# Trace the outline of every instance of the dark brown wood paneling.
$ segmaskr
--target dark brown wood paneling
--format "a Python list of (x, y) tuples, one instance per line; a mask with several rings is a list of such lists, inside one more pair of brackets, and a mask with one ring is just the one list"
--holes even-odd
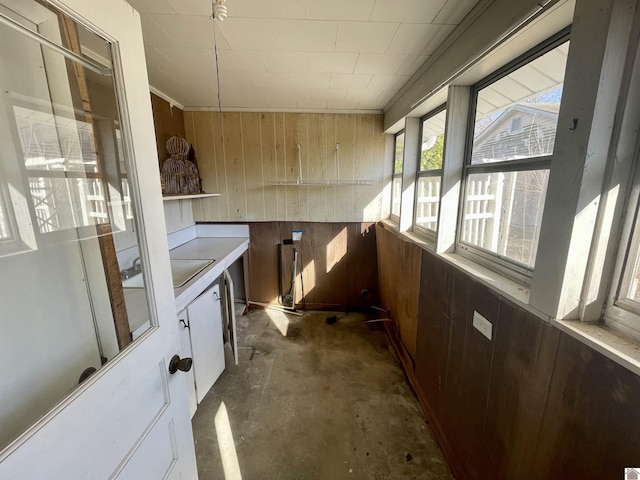
[(278, 282), (279, 274), (277, 246), (279, 242), (278, 227), (277, 223), (271, 222), (255, 223), (249, 224), (250, 232), (249, 261), (249, 269), (250, 273), (249, 278), (250, 300), (268, 303), (276, 303), (279, 295), (279, 289)]
[(175, 106), (172, 107), (169, 103), (155, 94), (151, 93), (151, 98), (158, 155), (160, 167), (164, 161), (170, 156), (166, 148), (166, 142), (172, 136), (178, 135), (184, 138), (186, 137), (185, 131), (184, 114), (181, 109)]
[(532, 474), (533, 478), (548, 478), (613, 479), (622, 477), (624, 467), (640, 466), (640, 377), (565, 333), (560, 333), (557, 354)]
[(389, 231), (381, 224), (377, 224), (376, 231), (376, 236), (378, 240), (378, 269), (382, 306), (389, 311), (390, 317), (394, 321), (403, 344), (413, 360), (415, 360), (417, 331), (418, 305), (422, 257), (422, 249), (410, 242), (401, 240), (395, 233)]
[[(387, 331), (457, 479), (583, 478), (588, 479), (621, 478), (625, 466), (640, 465), (640, 377), (553, 326), (500, 296), (465, 272), (424, 250), (419, 288), (420, 288), (415, 367), (407, 360), (406, 347), (398, 341), (397, 331), (390, 327)], [(399, 264), (405, 261), (404, 246), (407, 242), (379, 224), (377, 228), (380, 295), (385, 305), (395, 304), (415, 283), (413, 279), (397, 274)], [(493, 338), (490, 342), (472, 326), (473, 311), (478, 311), (493, 323)]]
[[(280, 292), (278, 245), (292, 236), (291, 230), (303, 230), (302, 240), (295, 244), (299, 252), (300, 262), (303, 266), (303, 274), (306, 306), (311, 309), (360, 308), (378, 304), (377, 287), (377, 262), (375, 232), (372, 224), (347, 223), (280, 222), (250, 223), (251, 244), (249, 248), (251, 301), (277, 303)], [(293, 245), (282, 245), (283, 285), (286, 291), (290, 285), (293, 256)], [(301, 303), (301, 285), (298, 277), (296, 302)], [(363, 298), (360, 293), (363, 288), (368, 288), (372, 296), (368, 299)]]
[(444, 381), (447, 369), (447, 361), (450, 332), (450, 305), (453, 286), (453, 271), (441, 260), (423, 251), (422, 274), (421, 272), (417, 338), (416, 347), (416, 376), (419, 381), (423, 392), (434, 412), (440, 415), (444, 388)]
[(504, 299), (500, 304), (499, 327), (494, 332), (495, 344), (489, 397), (487, 407), (483, 445), (487, 471), (491, 472), (493, 478), (526, 478), (534, 467), (534, 456), (548, 392), (559, 334), (558, 330)]

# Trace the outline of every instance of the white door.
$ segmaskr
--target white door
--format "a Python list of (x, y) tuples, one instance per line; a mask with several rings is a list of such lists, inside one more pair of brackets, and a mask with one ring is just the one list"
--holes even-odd
[[(74, 37), (62, 39), (60, 22), (39, 15), (38, 5), (28, 0), (0, 0), (0, 35), (11, 36), (11, 42), (0, 41), (0, 237), (0, 358), (5, 370), (0, 378), (0, 479), (125, 479), (198, 478), (188, 405), (185, 374), (167, 372), (170, 359), (180, 348), (160, 187), (156, 147), (139, 15), (124, 0), (52, 0), (57, 9), (113, 45), (113, 70), (119, 82), (117, 97), (121, 115), (115, 123), (105, 111), (95, 115), (92, 104), (101, 102), (99, 94), (87, 95), (85, 86), (101, 92), (110, 83), (99, 73), (83, 75), (81, 68), (49, 46), (36, 47), (14, 35), (24, 35), (5, 18), (21, 18), (20, 23), (56, 44), (64, 40), (73, 46)], [(131, 158), (125, 175), (89, 165), (83, 151), (74, 165), (73, 147), (83, 150), (85, 140), (124, 149)], [(141, 257), (148, 292), (118, 289), (107, 273), (131, 267), (135, 274), (135, 254)], [(86, 62), (101, 61), (101, 46), (80, 34), (79, 52)], [(59, 103), (70, 87), (55, 82), (68, 77), (82, 86), (70, 109)], [(97, 372), (73, 389), (83, 366), (97, 368)], [(129, 195), (139, 200), (134, 234), (129, 209)], [(15, 80), (22, 67), (33, 61), (34, 75)], [(130, 323), (113, 333), (115, 310)], [(55, 124), (58, 144), (47, 145), (48, 127)], [(110, 223), (118, 234), (100, 237), (94, 234)], [(142, 331), (147, 320), (150, 328), (131, 344), (130, 332)], [(112, 255), (119, 264), (108, 266), (104, 259)], [(39, 89), (37, 71), (48, 84)], [(66, 151), (53, 156), (48, 148)], [(35, 98), (40, 92), (52, 101)], [(32, 35), (28, 42), (43, 42)], [(103, 148), (96, 156), (109, 155)], [(9, 318), (7, 312), (23, 313)], [(5, 359), (10, 348), (15, 355)]]

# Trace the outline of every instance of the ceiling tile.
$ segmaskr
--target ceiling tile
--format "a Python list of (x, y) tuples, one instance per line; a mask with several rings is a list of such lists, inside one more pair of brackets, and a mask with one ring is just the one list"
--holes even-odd
[(335, 20), (369, 21), (374, 6), (375, 0), (352, 0), (348, 1), (340, 0), (306, 0), (306, 14), (308, 19)]
[(212, 13), (212, 4), (211, 0), (167, 0), (175, 12), (182, 15), (200, 15), (209, 17)]
[(359, 101), (350, 101), (342, 100), (338, 101), (332, 100), (327, 101), (327, 108), (334, 110), (357, 110)]
[(157, 48), (151, 47), (145, 47), (145, 57), (147, 64), (147, 69), (154, 68), (165, 70), (170, 69), (176, 68), (172, 61), (161, 53)]
[(156, 22), (153, 21), (149, 15), (141, 15), (141, 22), (143, 33), (144, 46), (163, 47), (169, 47), (176, 46), (176, 42), (165, 33)]
[(431, 23), (445, 4), (447, 0), (377, 0), (371, 17), (371, 21), (387, 22), (425, 23)]
[(324, 53), (310, 52), (310, 71), (321, 73), (353, 73), (358, 57), (358, 53)]
[(446, 25), (436, 25), (406, 24), (401, 24), (386, 53), (395, 53), (416, 54), (429, 55), (436, 49), (449, 34), (453, 30), (454, 26)]
[(397, 92), (397, 90), (382, 90), (377, 100), (381, 105), (386, 106), (391, 100), (395, 95)]
[(329, 74), (323, 74), (311, 73), (307, 74), (301, 73), (286, 73), (256, 72), (251, 74), (251, 78), (255, 87), (270, 88), (277, 88), (294, 89), (302, 85), (309, 88), (329, 88), (331, 78)]
[(349, 90), (346, 95), (345, 100), (349, 102), (353, 101), (362, 102), (367, 102), (370, 104), (376, 102), (381, 93), (381, 90), (367, 89)]
[(308, 52), (262, 52), (262, 60), (268, 72), (295, 73), (308, 73), (310, 62)]
[[(213, 67), (215, 63), (215, 59), (213, 55), (213, 50), (205, 49), (193, 49), (169, 47), (162, 47), (157, 49), (160, 54), (167, 58), (177, 67), (182, 69), (186, 68), (186, 65), (192, 65), (204, 67), (209, 66)], [(184, 71), (180, 73), (188, 73)]]
[(371, 75), (342, 74), (332, 74), (331, 79), (330, 88), (351, 89), (363, 89), (367, 87), (371, 81), (372, 77)]
[(235, 3), (242, 17), (257, 18), (255, 17), (266, 18), (280, 18), (305, 19), (305, 13), (304, 2), (299, 0), (234, 0), (228, 4)]
[(366, 54), (364, 53), (359, 55), (358, 61), (355, 68), (354, 73), (363, 74), (387, 74), (391, 75), (395, 74), (404, 63), (408, 56), (403, 54)]
[(346, 95), (347, 91), (346, 89), (332, 88), (327, 89), (312, 89), (312, 98), (316, 99), (325, 100), (339, 101), (344, 99)]
[(176, 13), (172, 7), (167, 0), (128, 0), (128, 3), (136, 9), (140, 14), (147, 13), (170, 14)]
[(397, 91), (411, 78), (410, 76), (392, 75), (377, 75), (372, 78), (368, 88), (380, 91), (381, 90), (393, 90)]
[(219, 24), (220, 28), (228, 43), (232, 49), (249, 50), (281, 50), (281, 45), (279, 31), (277, 21), (273, 19), (243, 18), (228, 18)]
[(327, 100), (317, 99), (311, 99), (309, 100), (297, 100), (297, 107), (303, 109), (327, 109)]
[(385, 53), (395, 35), (398, 25), (397, 23), (348, 22), (340, 22), (338, 32), (335, 49), (336, 52), (373, 53)]
[(218, 53), (219, 67), (221, 71), (243, 71), (247, 72), (260, 71), (266, 71), (266, 66), (263, 60), (263, 55), (266, 53), (252, 50), (220, 50)]
[(478, 0), (448, 0), (436, 17), (433, 23), (444, 24), (459, 24), (463, 19), (473, 8), (478, 2)]
[(402, 65), (395, 73), (399, 75), (413, 75), (424, 63), (430, 56), (424, 55), (408, 55), (405, 62)]
[[(175, 46), (193, 48), (213, 48), (214, 37), (213, 36), (213, 25), (212, 20), (205, 16), (177, 15), (150, 15), (150, 17), (168, 36), (174, 40)], [(218, 48), (221, 49), (230, 48), (224, 36), (216, 32)]]
[(338, 22), (302, 20), (278, 20), (279, 31), (282, 44), (282, 50), (295, 51), (330, 52), (334, 51)]

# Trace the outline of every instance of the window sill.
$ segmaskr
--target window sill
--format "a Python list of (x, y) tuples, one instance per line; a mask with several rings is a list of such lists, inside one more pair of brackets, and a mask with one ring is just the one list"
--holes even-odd
[(456, 253), (447, 253), (439, 254), (435, 252), (435, 244), (432, 242), (411, 232), (398, 232), (398, 225), (387, 219), (381, 222), (388, 228), (404, 239), (411, 242), (435, 255), (455, 267), (465, 272), (481, 283), (490, 288), (517, 305), (545, 321), (549, 321), (550, 317), (529, 304), (529, 289), (525, 286)]
[(637, 342), (610, 329), (605, 326), (598, 324), (588, 323), (576, 320), (571, 321), (567, 320), (551, 320), (551, 324), (602, 354), (611, 360), (633, 372), (637, 375), (640, 375), (640, 342)]
[(455, 253), (436, 254), (434, 244), (409, 232), (399, 232), (396, 224), (387, 220), (382, 220), (383, 225), (405, 240), (415, 244), (442, 259), (451, 265), (468, 274), (478, 281), (543, 321), (547, 322), (581, 342), (602, 354), (611, 360), (636, 374), (640, 376), (640, 342), (618, 332), (604, 325), (584, 322), (577, 320), (557, 320), (542, 312), (529, 304), (529, 289), (521, 284), (478, 264), (467, 258)]

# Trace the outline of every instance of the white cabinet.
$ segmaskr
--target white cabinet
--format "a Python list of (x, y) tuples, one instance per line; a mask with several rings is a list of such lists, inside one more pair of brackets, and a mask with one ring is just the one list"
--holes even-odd
[(225, 362), (220, 295), (219, 286), (216, 284), (204, 292), (189, 304), (177, 317), (182, 327), (181, 334), (182, 356), (186, 356), (190, 348), (190, 355), (193, 360), (193, 367), (190, 373), (193, 377), (188, 387), (190, 396), (191, 415), (195, 414), (196, 404), (199, 404), (223, 371), (225, 367)]

